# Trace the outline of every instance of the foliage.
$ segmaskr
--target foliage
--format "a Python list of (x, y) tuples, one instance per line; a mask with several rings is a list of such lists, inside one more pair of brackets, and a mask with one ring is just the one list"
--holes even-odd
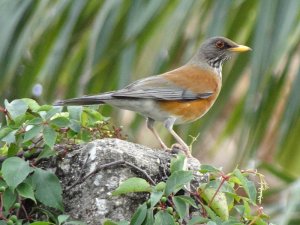
[[(49, 218), (49, 222), (37, 222), (30, 223), (35, 225), (58, 224), (83, 224), (83, 223), (69, 220), (67, 215), (58, 215), (63, 212), (62, 193), (62, 189), (59, 181), (55, 174), (51, 172), (38, 167), (40, 160), (52, 156), (62, 156), (76, 144), (85, 141), (90, 141), (98, 138), (111, 137), (123, 138), (120, 128), (112, 128), (108, 123), (106, 118), (102, 117), (100, 113), (91, 108), (73, 107), (69, 107), (67, 112), (62, 112), (62, 107), (55, 107), (47, 105), (41, 106), (31, 99), (18, 99), (11, 102), (5, 101), (5, 108), (1, 106), (0, 111), (5, 114), (7, 124), (0, 127), (0, 152), (1, 158), (0, 197), (0, 219), (7, 222), (3, 224), (21, 224), (32, 221), (36, 219), (35, 215), (45, 214)], [(51, 207), (57, 212), (51, 212)]]
[[(190, 182), (195, 178), (193, 171), (185, 171), (182, 161), (186, 160), (184, 156), (178, 155), (171, 163), (172, 172), (165, 182), (154, 185), (147, 184), (146, 180), (139, 178), (130, 178), (122, 183), (113, 194), (125, 194), (133, 192), (149, 192), (149, 199), (144, 203), (139, 206), (132, 217), (130, 222), (123, 221), (119, 222), (108, 220), (103, 225), (120, 225), (126, 224), (135, 225), (148, 224), (161, 225), (166, 224), (171, 225), (182, 224), (186, 224), (190, 225), (203, 223), (211, 225), (241, 225), (245, 224), (258, 225), (267, 225), (269, 218), (263, 211), (262, 207), (260, 207), (262, 196), (262, 191), (268, 189), (262, 174), (252, 170), (240, 170), (236, 168), (232, 173), (225, 174), (220, 169), (207, 165), (202, 165), (199, 172), (210, 177), (206, 183), (201, 183), (197, 186)], [(256, 184), (253, 180), (255, 176), (259, 177), (260, 182)], [(259, 185), (259, 192), (257, 193), (256, 185)], [(136, 179), (139, 183), (144, 185), (137, 185)], [(184, 195), (181, 190), (186, 190)], [(246, 194), (241, 193), (242, 189)]]
[[(288, 173), (295, 171), (294, 175), (299, 174), (300, 168), (298, 162), (300, 158), (299, 143), (294, 134), (299, 133), (300, 125), (299, 119), (300, 111), (299, 95), (300, 69), (295, 59), (298, 53), (300, 37), (299, 19), (300, 5), (299, 0), (233, 1), (211, 0), (201, 1), (155, 0), (123, 1), (119, 0), (103, 1), (68, 0), (64, 1), (36, 1), (32, 0), (22, 1), (4, 0), (0, 5), (1, 25), (2, 31), (0, 35), (0, 54), (1, 100), (32, 96), (36, 97), (42, 102), (51, 102), (55, 99), (91, 94), (122, 87), (131, 81), (152, 74), (156, 74), (178, 66), (186, 62), (205, 38), (215, 35), (222, 35), (252, 47), (253, 53), (237, 57), (225, 66), (222, 92), (213, 108), (202, 120), (192, 124), (181, 134), (195, 136), (201, 130), (198, 140), (198, 144), (210, 135), (211, 127), (220, 126), (220, 117), (226, 116), (227, 120), (218, 132), (216, 146), (206, 145), (201, 147), (221, 149), (220, 144), (234, 136), (238, 146), (234, 160), (246, 164), (249, 159), (256, 156), (257, 151), (263, 150), (263, 161), (271, 154), (275, 156), (270, 160), (281, 164), (280, 169)], [(135, 134), (139, 133), (137, 124), (138, 120), (133, 124)], [(199, 149), (194, 146), (194, 153)], [(288, 158), (293, 153), (293, 159)]]

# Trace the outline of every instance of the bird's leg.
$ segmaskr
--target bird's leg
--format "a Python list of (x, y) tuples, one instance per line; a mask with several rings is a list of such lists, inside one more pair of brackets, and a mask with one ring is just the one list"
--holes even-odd
[(185, 153), (187, 157), (192, 157), (190, 150), (188, 146), (180, 137), (173, 129), (173, 125), (174, 125), (176, 119), (174, 118), (168, 118), (165, 122), (165, 124), (164, 124), (167, 129), (172, 135), (178, 143), (182, 146)]
[(146, 122), (147, 124), (148, 129), (152, 131), (152, 132), (159, 142), (161, 146), (164, 150), (168, 150), (169, 149), (166, 145), (162, 140), (154, 128), (154, 122), (156, 121), (151, 118), (147, 118)]

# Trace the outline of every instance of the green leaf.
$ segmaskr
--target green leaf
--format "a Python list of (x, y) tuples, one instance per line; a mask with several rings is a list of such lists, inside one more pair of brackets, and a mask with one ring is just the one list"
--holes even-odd
[(21, 183), (16, 189), (19, 195), (22, 197), (33, 200), (36, 204), (36, 200), (34, 196), (34, 191), (32, 186), (27, 183)]
[(4, 127), (4, 128), (0, 130), (0, 140), (3, 140), (1, 141), (8, 143), (6, 144), (14, 143), (16, 140), (15, 133), (16, 135), (17, 130), (14, 130), (8, 127)]
[(149, 208), (147, 211), (146, 219), (145, 220), (143, 224), (144, 225), (153, 225), (154, 223), (153, 208)]
[(164, 211), (159, 211), (155, 216), (155, 220), (154, 225), (175, 225), (175, 222), (173, 217), (168, 213)]
[(64, 222), (68, 220), (67, 219), (71, 216), (67, 215), (59, 215), (57, 219), (59, 224), (60, 225)]
[(17, 194), (10, 189), (8, 188), (4, 191), (3, 196), (3, 204), (5, 211), (9, 211), (9, 210), (13, 205), (16, 202), (17, 198)]
[(1, 128), (0, 131), (0, 140), (5, 137), (12, 131), (13, 131), (13, 129), (9, 127), (3, 127), (5, 128)]
[(10, 104), (6, 99), (4, 103), (6, 108), (13, 120), (17, 117), (23, 114), (25, 114), (28, 108), (28, 106), (24, 100), (20, 99), (15, 99), (17, 100), (13, 100)]
[(64, 222), (63, 225), (87, 225), (87, 224), (81, 221), (67, 221), (69, 222)]
[(71, 130), (72, 130), (77, 133), (79, 133), (81, 128), (81, 126), (80, 122), (76, 120), (70, 119), (70, 126), (69, 126)]
[(51, 119), (49, 123), (52, 125), (54, 125), (58, 127), (66, 127), (68, 126), (70, 122), (69, 121), (66, 117), (56, 117), (56, 118), (52, 120)]
[(199, 216), (193, 216), (190, 221), (188, 221), (187, 225), (191, 225), (202, 224), (206, 223), (210, 220), (207, 218), (206, 218)]
[(175, 159), (174, 157), (171, 161), (170, 169), (171, 173), (171, 174), (177, 171), (183, 170), (184, 164), (186, 159), (185, 155), (181, 154), (178, 154)]
[(9, 146), (7, 154), (8, 157), (11, 157), (16, 155), (20, 149), (20, 147), (14, 143), (11, 143)]
[(8, 151), (8, 147), (7, 144), (5, 144), (1, 147), (0, 148), (0, 155), (3, 156), (7, 155)]
[[(255, 222), (256, 225), (270, 225), (269, 222), (264, 221), (262, 218), (258, 218)], [(299, 221), (298, 219), (297, 221)]]
[[(225, 181), (222, 185), (221, 187), (221, 191), (226, 192), (233, 194), (235, 194), (235, 191), (233, 187), (235, 185), (231, 183)], [(213, 188), (217, 189), (217, 187), (218, 189), (221, 183), (221, 180), (212, 180), (210, 181), (206, 184), (206, 187)]]
[(98, 122), (104, 120), (103, 116), (98, 112), (97, 111), (92, 109), (88, 107), (84, 107), (83, 110), (82, 116), (81, 117), (83, 126), (84, 125), (88, 125), (86, 126), (93, 125)]
[(188, 206), (186, 202), (182, 200), (182, 198), (175, 196), (172, 197), (173, 202), (175, 205), (176, 212), (178, 213), (181, 219), (185, 219), (187, 212)]
[(31, 225), (54, 225), (54, 224), (50, 222), (37, 221), (35, 222), (29, 224)]
[(152, 191), (150, 197), (151, 207), (154, 207), (160, 200), (163, 195), (163, 192), (157, 191)]
[(189, 183), (193, 178), (193, 176), (192, 171), (176, 171), (169, 177), (166, 183), (165, 193), (167, 197), (168, 196), (172, 193), (174, 193), (174, 194), (179, 190), (185, 185)]
[(57, 133), (52, 128), (48, 126), (44, 126), (43, 131), (43, 136), (45, 144), (46, 144), (51, 148), (53, 148), (56, 141), (57, 135)]
[(221, 224), (222, 222), (222, 221), (219, 216), (217, 216), (215, 212), (209, 207), (207, 205), (203, 205), (203, 206), (205, 209), (207, 213), (207, 214), (209, 217), (210, 218), (214, 221), (216, 221)]
[(200, 171), (202, 173), (220, 173), (221, 171), (221, 170), (217, 168), (210, 165), (201, 165), (200, 168), (199, 172)]
[(19, 116), (14, 119), (14, 124), (12, 125), (16, 128), (24, 127), (23, 126), (25, 123), (26, 125), (26, 122), (34, 118), (34, 116), (32, 114), (26, 113), (24, 114), (23, 114)]
[(256, 187), (253, 181), (248, 180), (247, 184), (247, 188), (249, 191), (249, 195), (248, 195), (251, 200), (251, 201), (254, 205), (255, 203), (256, 205), (257, 193)]
[(29, 125), (40, 125), (43, 121), (43, 119), (39, 117), (36, 117), (26, 123)]
[[(50, 111), (53, 107), (54, 106), (48, 105), (43, 105), (39, 107), (38, 112), (44, 112)], [(42, 114), (40, 113), (39, 114), (42, 116)]]
[(84, 128), (81, 132), (80, 139), (85, 142), (88, 142), (92, 139), (92, 135), (94, 135), (89, 131), (85, 129)]
[(141, 178), (133, 177), (134, 178), (130, 178), (121, 183), (119, 187), (114, 191), (113, 190), (112, 195), (119, 195), (128, 193), (133, 192), (151, 192), (151, 185), (145, 180)]
[(181, 195), (177, 195), (176, 198), (181, 200), (185, 202), (189, 205), (195, 207), (193, 208), (198, 208), (198, 207), (195, 202), (195, 201), (192, 197), (188, 196)]
[(243, 205), (235, 205), (234, 208), (240, 216), (244, 216), (245, 208), (245, 206)]
[(7, 186), (6, 182), (2, 179), (0, 179), (0, 187), (3, 186), (3, 187), (7, 187)]
[(245, 199), (243, 199), (243, 201), (244, 211), (242, 215), (246, 217), (247, 218), (251, 217), (251, 209), (249, 204), (247, 200)]
[(56, 151), (52, 149), (47, 145), (45, 145), (43, 149), (40, 153), (37, 158), (37, 160), (44, 158), (48, 158), (52, 156), (54, 156), (58, 153)]
[(117, 225), (117, 222), (110, 220), (105, 220), (103, 224), (104, 225)]
[(34, 126), (29, 130), (25, 132), (24, 138), (23, 142), (26, 142), (38, 136), (38, 133), (39, 135), (42, 129), (42, 125), (36, 125), (38, 126)]
[[(234, 183), (229, 182), (225, 181), (222, 185), (220, 189), (221, 192), (225, 193), (228, 205), (229, 212), (232, 208), (234, 203), (234, 199), (238, 200), (240, 198), (235, 192), (234, 187), (233, 189)], [(214, 188), (215, 190), (218, 189), (221, 183), (221, 180), (217, 179), (219, 180), (214, 180), (208, 181), (210, 182), (206, 184), (206, 188)]]
[(244, 189), (250, 199), (253, 204), (256, 204), (256, 200), (257, 192), (254, 183), (246, 178), (240, 171), (241, 170), (235, 169), (233, 173), (233, 175), (235, 175), (241, 183), (241, 185)]
[(225, 194), (219, 190), (216, 195), (216, 193), (217, 189), (213, 188), (205, 188), (203, 189), (199, 188), (199, 193), (202, 198), (208, 203), (217, 215), (223, 220), (228, 220), (229, 216), (229, 213), (227, 201)]
[(117, 222), (110, 220), (105, 220), (103, 224), (104, 225), (127, 225), (130, 223), (127, 221), (123, 221)]
[(2, 170), (1, 168), (3, 179), (5, 180), (9, 187), (13, 190), (22, 182), (23, 182), (32, 170), (28, 163), (21, 159), (17, 157), (10, 157), (12, 158), (8, 158), (3, 162), (2, 166)]
[(62, 191), (60, 183), (58, 178), (52, 172), (43, 170), (38, 168), (35, 168), (34, 173), (32, 176), (32, 180), (33, 184), (36, 188), (35, 193), (37, 200), (44, 204), (44, 205), (58, 209), (62, 211), (63, 211), (62, 195)]
[(59, 107), (56, 106), (54, 107), (46, 113), (45, 117), (44, 118), (45, 120), (49, 120), (56, 114), (61, 112), (62, 111), (62, 107), (59, 106)]
[(240, 222), (236, 219), (229, 219), (229, 220), (221, 224), (224, 225), (245, 225), (245, 224)]
[(158, 191), (163, 191), (164, 192), (166, 185), (166, 183), (162, 181), (160, 182), (155, 186), (155, 190)]
[(34, 112), (38, 112), (37, 111), (40, 107), (40, 106), (35, 100), (27, 98), (23, 98), (20, 100), (23, 100), (28, 106), (28, 108)]
[(68, 106), (67, 109), (69, 113), (69, 118), (74, 120), (81, 121), (81, 116), (83, 109), (83, 107), (81, 106)]
[(132, 217), (131, 222), (130, 220), (130, 225), (141, 225), (145, 219), (147, 214), (147, 206), (145, 202), (144, 204), (140, 205)]
[(218, 224), (212, 221), (210, 221), (205, 225), (216, 225)]

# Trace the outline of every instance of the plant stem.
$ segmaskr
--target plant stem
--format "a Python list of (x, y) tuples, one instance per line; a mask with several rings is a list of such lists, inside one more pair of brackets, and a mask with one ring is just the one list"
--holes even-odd
[(229, 176), (223, 175), (222, 174), (222, 179), (219, 186), (218, 187), (216, 191), (213, 196), (208, 205), (208, 207), (210, 207), (217, 194), (220, 190), (225, 181), (229, 179)]

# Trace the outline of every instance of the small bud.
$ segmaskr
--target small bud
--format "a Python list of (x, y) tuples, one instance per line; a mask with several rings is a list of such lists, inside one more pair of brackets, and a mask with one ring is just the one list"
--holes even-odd
[(12, 215), (10, 218), (10, 220), (14, 221), (12, 222), (17, 222), (17, 220), (18, 220), (16, 215)]
[(173, 208), (171, 207), (167, 207), (167, 212), (171, 214), (173, 213)]
[(17, 209), (20, 208), (21, 204), (19, 203), (15, 203), (13, 207)]
[(167, 200), (167, 198), (163, 196), (161, 199), (161, 202), (165, 203)]
[(5, 186), (1, 186), (0, 188), (0, 192), (4, 192), (6, 189), (6, 187)]

